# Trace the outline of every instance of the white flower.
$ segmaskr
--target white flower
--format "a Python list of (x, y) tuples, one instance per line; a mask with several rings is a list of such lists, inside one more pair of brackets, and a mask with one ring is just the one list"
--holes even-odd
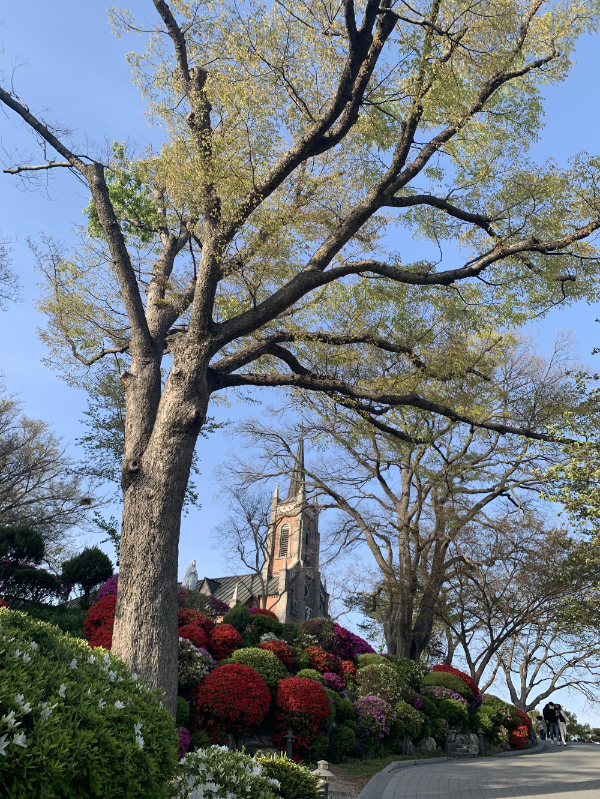
[(135, 724), (134, 725), (134, 732), (136, 735), (136, 736), (140, 734), (142, 726), (142, 724), (143, 723), (139, 722)]
[(15, 659), (18, 659), (21, 655), (22, 653), (20, 649), (17, 649), (13, 655), (11, 656)]
[(143, 749), (144, 745), (144, 740), (140, 733), (136, 737), (136, 743), (139, 749)]
[(14, 744), (19, 746), (23, 748), (27, 748), (26, 737), (24, 731), (19, 733), (15, 733), (13, 740)]
[(65, 698), (66, 686), (63, 682), (60, 687), (58, 693), (61, 698)]
[(24, 696), (23, 694), (19, 694), (14, 697), (16, 703), (20, 705), (24, 704)]
[(8, 741), (8, 737), (7, 735), (3, 735), (0, 739), (0, 755), (6, 756), (6, 751), (5, 751), (10, 742)]
[(133, 680), (137, 680), (138, 678), (138, 677), (137, 673), (133, 672), (132, 675), (131, 674)]
[(100, 699), (98, 703), (98, 706), (101, 710), (106, 704), (106, 702), (104, 700)]
[(19, 726), (22, 723), (15, 720), (15, 711), (11, 711), (9, 714), (4, 716), (0, 719), (0, 723), (6, 723), (9, 729)]
[(119, 700), (115, 701), (114, 705), (116, 709), (122, 709), (125, 707), (124, 703)]
[(46, 720), (48, 719), (52, 712), (53, 708), (50, 706), (44, 706), (40, 714), (41, 719), (45, 721)]
[(77, 669), (77, 661), (75, 658), (71, 661), (70, 666), (70, 668), (74, 670)]
[(116, 674), (116, 672), (111, 670), (112, 671), (108, 671), (108, 675), (109, 679), (111, 682), (115, 680)]
[(30, 702), (25, 704), (21, 706), (21, 711), (26, 714), (27, 713), (31, 712), (31, 706)]
[(88, 657), (87, 661), (89, 664), (93, 664), (95, 662), (95, 658), (93, 654)]
[(39, 646), (36, 641), (31, 641), (29, 644), (29, 648), (34, 651), (38, 649), (39, 647)]
[(91, 688), (88, 688), (87, 695), (90, 696), (91, 696)]
[(23, 655), (23, 659), (24, 663), (26, 663), (30, 662), (31, 658), (31, 657), (28, 653), (24, 653)]

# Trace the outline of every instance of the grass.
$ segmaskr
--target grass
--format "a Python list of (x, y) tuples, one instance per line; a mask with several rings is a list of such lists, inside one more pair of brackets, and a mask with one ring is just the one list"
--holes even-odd
[(445, 753), (436, 751), (434, 752), (417, 750), (413, 755), (407, 755), (397, 754), (379, 758), (368, 758), (353, 762), (342, 764), (336, 767), (349, 775), (373, 775), (381, 771), (392, 762), (410, 760), (415, 760), (436, 757), (446, 757)]
[(77, 637), (82, 637), (82, 629), (85, 616), (88, 611), (58, 606), (47, 606), (39, 603), (27, 602), (18, 609), (37, 619), (56, 626), (63, 631)]

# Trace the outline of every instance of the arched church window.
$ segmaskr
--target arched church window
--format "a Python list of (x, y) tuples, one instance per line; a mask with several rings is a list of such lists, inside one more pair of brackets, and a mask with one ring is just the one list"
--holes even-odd
[(308, 599), (309, 595), (309, 589), (308, 585), (305, 585), (304, 588), (304, 596), (305, 600)]
[(288, 523), (286, 523), (280, 528), (279, 551), (279, 557), (288, 557), (289, 553), (290, 533), (290, 527)]
[(311, 557), (311, 530), (309, 524), (305, 524), (304, 531), (304, 558), (306, 562), (310, 563)]

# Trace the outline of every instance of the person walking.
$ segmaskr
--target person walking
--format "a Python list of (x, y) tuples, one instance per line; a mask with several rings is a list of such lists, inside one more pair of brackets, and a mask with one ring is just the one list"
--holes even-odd
[[(567, 727), (570, 721), (570, 720), (566, 713), (560, 704), (555, 704), (555, 711), (557, 715), (557, 720), (560, 737), (564, 746), (566, 746), (567, 734)], [(559, 743), (560, 746), (560, 740)]]
[(536, 729), (539, 736), (541, 740), (546, 740), (547, 734), (545, 721), (542, 715), (538, 715), (536, 718)]
[(559, 739), (558, 718), (554, 703), (550, 702), (543, 708), (543, 717), (546, 722), (548, 731), (548, 738), (555, 744), (555, 739)]

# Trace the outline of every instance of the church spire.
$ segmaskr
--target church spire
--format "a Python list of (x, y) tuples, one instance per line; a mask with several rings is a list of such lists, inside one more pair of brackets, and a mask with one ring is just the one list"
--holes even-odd
[(290, 485), (286, 501), (297, 498), (299, 492), (305, 489), (304, 453), (304, 445), (302, 437), (299, 442), (295, 463), (290, 482)]

